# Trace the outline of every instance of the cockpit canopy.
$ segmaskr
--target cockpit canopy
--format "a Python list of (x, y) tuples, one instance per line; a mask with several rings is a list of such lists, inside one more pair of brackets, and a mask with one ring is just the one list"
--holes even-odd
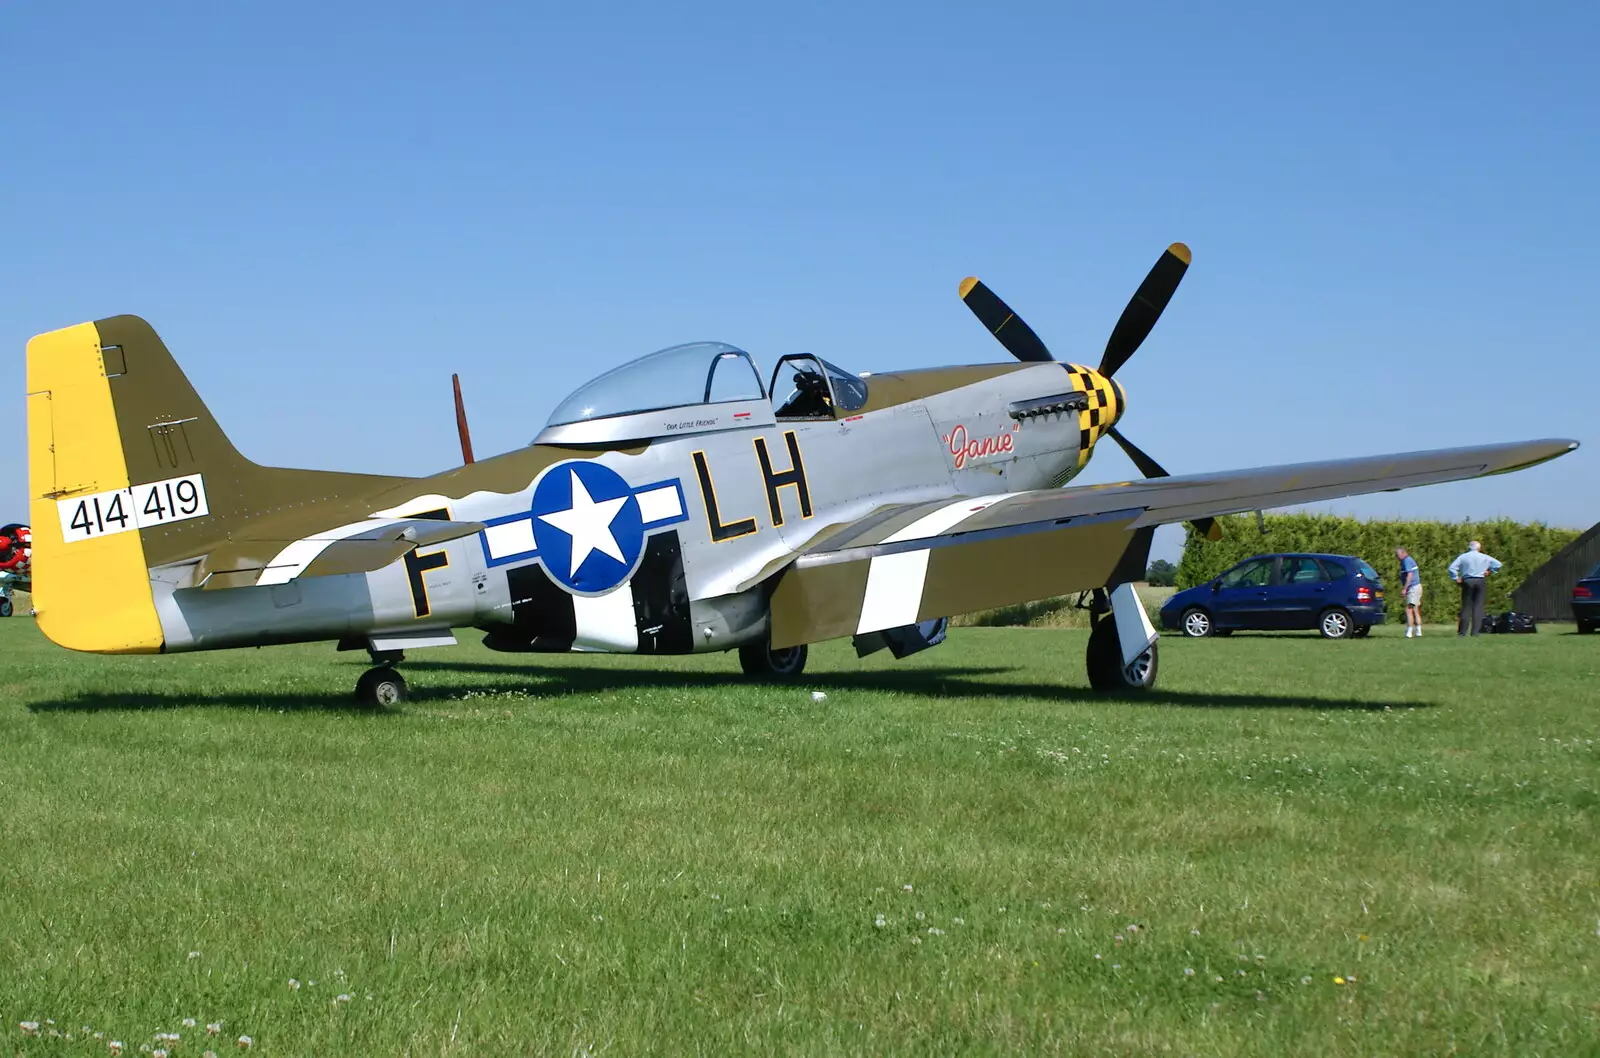
[(700, 342), (671, 347), (640, 357), (603, 374), (577, 389), (556, 407), (536, 443), (571, 444), (605, 443), (773, 424), (777, 420), (832, 419), (838, 413), (858, 410), (866, 404), (867, 381), (809, 354), (791, 354), (781, 358), (771, 380), (772, 405), (753, 360), (745, 351), (724, 343)]
[(712, 342), (699, 342), (675, 346), (646, 355), (608, 371), (580, 387), (556, 407), (546, 425), (550, 427), (604, 418), (694, 405), (766, 399), (758, 371), (748, 353), (727, 344)]

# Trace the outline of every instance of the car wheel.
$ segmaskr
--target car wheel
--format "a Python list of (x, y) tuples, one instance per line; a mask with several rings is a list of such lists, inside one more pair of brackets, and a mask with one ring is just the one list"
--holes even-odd
[(1361, 638), (1366, 637), (1370, 634), (1372, 625), (1363, 625), (1353, 628), (1350, 634), (1352, 638)]
[(1210, 614), (1199, 608), (1190, 608), (1183, 613), (1180, 620), (1180, 625), (1185, 636), (1193, 638), (1201, 638), (1211, 636), (1215, 631), (1215, 626)]
[(798, 678), (805, 668), (808, 653), (805, 645), (774, 650), (765, 638), (760, 643), (749, 644), (739, 649), (741, 668), (746, 675), (759, 680), (774, 682), (786, 682)]
[(1323, 638), (1336, 639), (1348, 638), (1353, 634), (1354, 626), (1350, 615), (1346, 610), (1339, 608), (1333, 608), (1323, 612), (1319, 619), (1318, 628)]
[(1591, 634), (1600, 629), (1600, 625), (1582, 621), (1577, 621), (1577, 630), (1578, 634)]

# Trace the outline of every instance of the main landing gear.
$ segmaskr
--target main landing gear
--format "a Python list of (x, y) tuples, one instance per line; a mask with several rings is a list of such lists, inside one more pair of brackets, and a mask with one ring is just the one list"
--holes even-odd
[(739, 654), (741, 669), (747, 676), (767, 682), (790, 682), (798, 678), (804, 670), (807, 658), (807, 647), (803, 645), (775, 650), (765, 636), (761, 641), (740, 647)]
[(384, 709), (397, 704), (405, 699), (408, 693), (405, 680), (393, 666), (404, 659), (403, 651), (368, 651), (375, 666), (363, 673), (355, 686), (355, 697), (358, 703), (369, 708)]
[[(1155, 632), (1131, 585), (1123, 584), (1108, 595), (1102, 590), (1096, 591), (1090, 605), (1091, 631), (1086, 652), (1086, 665), (1091, 687), (1101, 693), (1123, 693), (1148, 690), (1154, 686), (1158, 669), (1158, 651)], [(1133, 653), (1141, 644), (1145, 649)]]

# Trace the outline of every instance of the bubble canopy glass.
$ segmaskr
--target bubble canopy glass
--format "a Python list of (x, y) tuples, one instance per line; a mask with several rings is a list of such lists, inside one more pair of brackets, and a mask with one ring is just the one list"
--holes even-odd
[(754, 364), (746, 352), (730, 345), (714, 342), (698, 342), (663, 349), (638, 358), (601, 375), (580, 387), (558, 405), (547, 422), (547, 428), (616, 416), (702, 404), (765, 399), (765, 392)]

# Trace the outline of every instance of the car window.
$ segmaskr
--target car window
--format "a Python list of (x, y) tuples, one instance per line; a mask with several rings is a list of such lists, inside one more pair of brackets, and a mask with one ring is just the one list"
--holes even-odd
[(1303, 556), (1292, 556), (1282, 559), (1280, 583), (1287, 585), (1323, 582), (1327, 579), (1319, 563), (1314, 558)]
[(1358, 558), (1355, 563), (1360, 574), (1370, 580), (1377, 581), (1380, 579), (1378, 573), (1365, 561)]
[(1270, 581), (1272, 569), (1272, 559), (1266, 558), (1249, 561), (1225, 573), (1220, 579), (1220, 585), (1225, 588), (1266, 586)]
[(1597, 565), (1588, 575), (1587, 579), (1600, 579), (1600, 565)]
[(1321, 564), (1324, 570), (1325, 578), (1330, 581), (1337, 581), (1348, 577), (1348, 570), (1340, 563), (1328, 560), (1321, 560)]

